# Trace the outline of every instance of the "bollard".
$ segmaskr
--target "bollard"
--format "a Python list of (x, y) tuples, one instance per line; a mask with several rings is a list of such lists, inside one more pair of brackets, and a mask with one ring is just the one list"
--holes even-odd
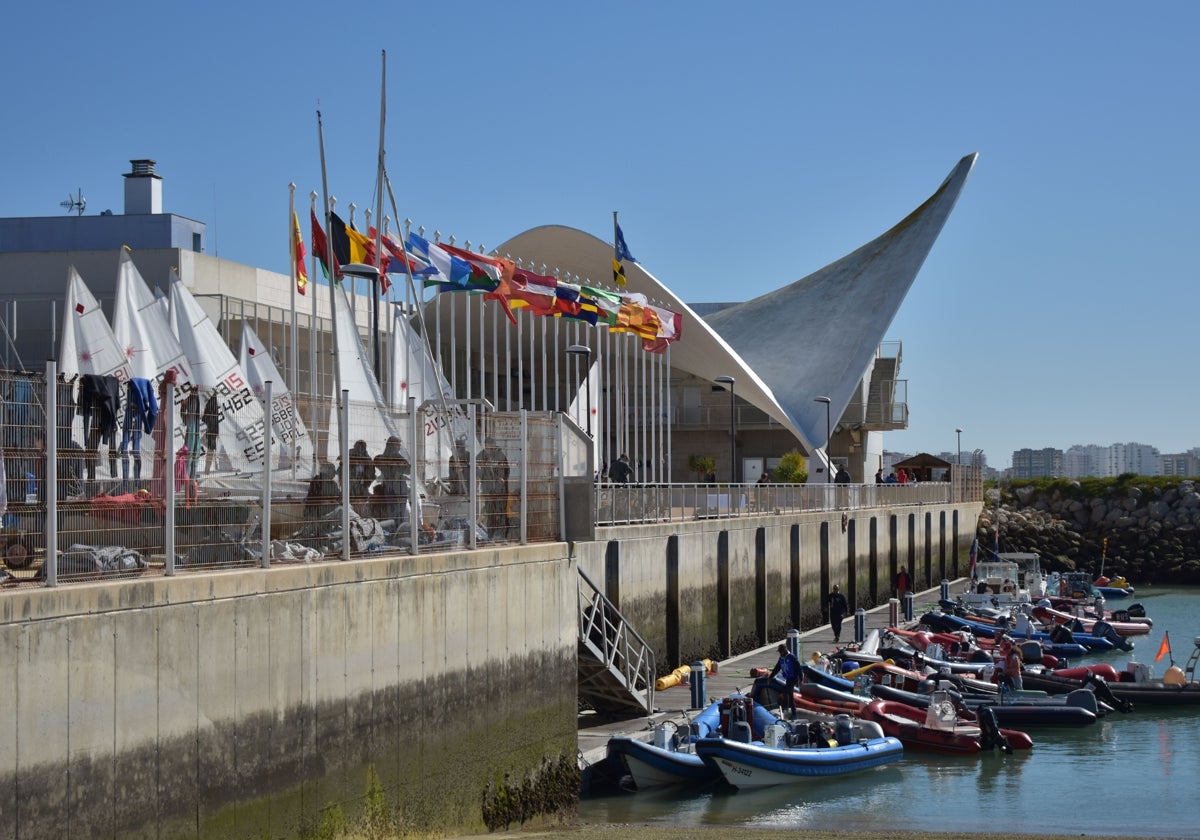
[(860, 643), (864, 641), (866, 633), (865, 629), (866, 621), (866, 613), (865, 608), (860, 607), (856, 609), (854, 617), (854, 634), (855, 642)]
[(889, 611), (889, 627), (897, 627), (899, 623), (899, 605), (900, 603), (898, 598), (893, 597), (889, 599), (888, 605)]
[(905, 621), (912, 622), (914, 618), (915, 595), (911, 592), (906, 592), (904, 598), (904, 613)]
[(705, 708), (705, 697), (706, 667), (704, 661), (696, 661), (691, 663), (690, 683), (691, 697), (691, 709), (701, 709)]
[(940, 586), (940, 599), (944, 601), (950, 600), (950, 582), (946, 579), (942, 579)]
[(788, 651), (799, 661), (803, 662), (802, 655), (802, 649), (800, 641), (800, 634), (799, 630), (795, 628), (790, 628), (786, 634), (786, 646)]

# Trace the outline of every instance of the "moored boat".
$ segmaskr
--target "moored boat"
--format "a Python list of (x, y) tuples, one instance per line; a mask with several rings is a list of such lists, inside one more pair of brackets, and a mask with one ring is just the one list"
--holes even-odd
[(610, 738), (607, 746), (609, 759), (622, 763), (637, 791), (677, 784), (702, 784), (718, 780), (721, 774), (715, 765), (705, 762), (695, 750), (695, 745), (700, 739), (712, 736), (727, 737), (732, 734), (761, 742), (767, 727), (779, 723), (778, 719), (762, 706), (741, 695), (732, 695), (712, 703), (691, 721), (680, 724), (666, 720), (654, 728), (651, 741), (624, 736)]
[(769, 729), (767, 742), (759, 744), (729, 738), (711, 737), (696, 742), (696, 750), (704, 760), (716, 766), (730, 785), (742, 789), (793, 783), (806, 778), (830, 776), (862, 771), (899, 760), (903, 754), (903, 745), (898, 739), (884, 735), (878, 724), (845, 716), (838, 717), (833, 740), (825, 743), (812, 743), (806, 725), (790, 730), (782, 725)]

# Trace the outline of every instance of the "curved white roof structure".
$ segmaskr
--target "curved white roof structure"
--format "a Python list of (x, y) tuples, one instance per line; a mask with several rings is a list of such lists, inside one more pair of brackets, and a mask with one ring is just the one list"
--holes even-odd
[[(724, 375), (735, 377), (737, 396), (763, 411), (793, 433), (810, 453), (825, 444), (825, 409), (812, 399), (818, 395), (830, 395), (833, 417), (840, 417), (954, 206), (978, 155), (963, 157), (935, 193), (889, 231), (840, 260), (778, 290), (701, 318), (643, 266), (626, 262), (627, 291), (643, 293), (654, 302), (685, 315), (682, 338), (672, 344), (671, 367), (710, 381)], [(571, 227), (548, 225), (529, 230), (503, 243), (494, 253), (544, 264), (551, 270), (585, 277), (608, 277), (613, 244)]]

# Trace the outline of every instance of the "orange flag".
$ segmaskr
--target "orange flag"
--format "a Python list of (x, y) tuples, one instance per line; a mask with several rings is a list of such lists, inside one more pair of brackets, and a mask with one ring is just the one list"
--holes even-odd
[(292, 243), (295, 262), (296, 280), (298, 294), (305, 295), (308, 282), (307, 277), (307, 270), (305, 264), (306, 252), (300, 229), (297, 214), (293, 210), (293, 218)]
[(1169, 632), (1164, 632), (1164, 637), (1159, 649), (1155, 658), (1155, 662), (1160, 661), (1164, 656), (1168, 656), (1170, 653)]

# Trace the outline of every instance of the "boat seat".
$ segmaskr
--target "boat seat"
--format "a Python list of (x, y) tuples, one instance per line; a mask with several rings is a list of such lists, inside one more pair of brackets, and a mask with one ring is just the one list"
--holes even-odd
[(734, 721), (730, 723), (729, 732), (729, 736), (730, 740), (746, 743), (751, 743), (753, 739), (753, 735), (751, 727), (749, 723), (744, 721)]

